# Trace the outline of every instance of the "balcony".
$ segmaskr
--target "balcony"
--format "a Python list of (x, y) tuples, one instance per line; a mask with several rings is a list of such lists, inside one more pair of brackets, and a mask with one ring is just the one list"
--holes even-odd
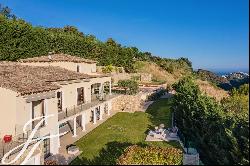
[[(0, 162), (5, 154), (9, 152), (9, 151), (26, 142), (32, 131), (33, 130), (30, 130), (26, 132), (28, 133), (19, 134), (13, 137), (12, 136), (12, 141), (8, 143), (4, 143), (2, 140), (0, 143)], [(19, 152), (20, 152), (23, 147), (23, 145), (12, 152), (11, 153), (7, 158), (7, 160), (13, 159), (18, 153)], [(40, 131), (38, 130), (35, 134), (33, 139), (36, 139), (40, 137)], [(38, 141), (34, 141), (29, 144), (28, 148), (35, 144)], [(20, 128), (20, 126), (17, 127)]]
[(82, 104), (78, 106), (72, 106), (74, 107), (70, 109), (66, 109), (58, 113), (58, 121), (60, 121), (77, 114), (85, 110), (87, 110), (93, 107), (103, 103), (114, 98), (118, 96), (119, 95), (116, 94), (112, 95), (103, 95), (103, 97), (102, 98), (97, 96), (98, 95), (92, 95), (93, 100), (90, 103)]

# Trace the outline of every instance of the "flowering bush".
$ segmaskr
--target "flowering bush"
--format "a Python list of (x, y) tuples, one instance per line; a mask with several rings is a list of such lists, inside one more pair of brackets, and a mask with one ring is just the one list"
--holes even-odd
[(53, 160), (48, 160), (44, 162), (44, 165), (58, 165), (57, 161)]
[(119, 158), (117, 164), (120, 165), (168, 165), (181, 165), (182, 163), (182, 152), (180, 149), (172, 148), (166, 148), (147, 146), (149, 147), (142, 147), (135, 145), (128, 147), (125, 151)]

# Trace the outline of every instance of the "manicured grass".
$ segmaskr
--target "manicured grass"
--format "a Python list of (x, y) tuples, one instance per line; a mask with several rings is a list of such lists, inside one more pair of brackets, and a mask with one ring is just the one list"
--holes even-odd
[(170, 108), (171, 106), (171, 99), (160, 99), (156, 101), (151, 105), (150, 105), (146, 111), (146, 113), (150, 114), (150, 120), (154, 126), (158, 125), (162, 123), (165, 125), (165, 128), (173, 127), (171, 125), (172, 117)]
[(146, 133), (153, 127), (158, 124), (163, 123), (168, 126), (171, 124), (171, 113), (169, 107), (170, 101), (167, 99), (160, 99), (148, 108), (147, 113), (142, 112), (128, 113), (122, 112), (118, 113), (98, 127), (76, 142), (76, 144), (82, 152), (80, 156), (74, 160), (71, 164), (115, 164), (118, 157), (122, 154), (124, 149), (129, 146), (133, 144), (138, 144), (142, 146), (150, 145), (161, 146), (167, 147), (168, 146), (180, 147), (177, 142), (145, 142)]

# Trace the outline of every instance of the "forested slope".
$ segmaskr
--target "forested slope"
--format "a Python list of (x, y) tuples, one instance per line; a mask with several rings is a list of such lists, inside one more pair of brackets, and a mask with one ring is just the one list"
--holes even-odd
[(135, 72), (134, 65), (136, 61), (145, 61), (154, 63), (158, 65), (163, 69), (171, 73), (180, 68), (191, 71), (192, 69), (192, 63), (186, 58), (172, 59), (157, 57), (148, 52), (143, 52), (138, 49), (139, 48), (123, 46), (111, 38), (107, 39), (107, 41), (103, 42), (99, 40), (93, 35), (85, 34), (73, 26), (67, 26), (60, 28), (35, 27), (23, 20), (18, 18), (11, 13), (9, 8), (3, 7), (0, 6), (0, 60), (9, 61), (15, 61), (21, 58), (26, 58), (45, 55), (53, 51), (56, 53), (64, 53), (76, 56), (97, 60), (100, 63), (97, 65), (106, 65), (121, 66), (128, 72)]

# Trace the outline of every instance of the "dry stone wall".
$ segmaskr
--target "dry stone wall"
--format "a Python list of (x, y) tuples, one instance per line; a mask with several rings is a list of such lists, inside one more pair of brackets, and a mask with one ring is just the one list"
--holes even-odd
[(113, 100), (112, 104), (112, 108), (114, 111), (123, 112), (130, 112), (132, 113), (138, 111), (143, 111), (145, 101), (150, 94), (152, 94), (152, 92), (148, 93), (143, 93), (141, 92), (135, 95), (121, 95)]
[(144, 82), (151, 82), (152, 78), (152, 75), (147, 73), (114, 73), (112, 74), (111, 72), (111, 76), (114, 83), (116, 83), (120, 80), (131, 79), (134, 77), (138, 77), (139, 79), (139, 81)]

